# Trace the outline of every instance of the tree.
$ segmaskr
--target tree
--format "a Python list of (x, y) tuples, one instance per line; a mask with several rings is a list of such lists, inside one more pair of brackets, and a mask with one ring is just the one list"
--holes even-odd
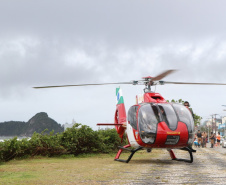
[(186, 101), (181, 100), (183, 99), (176, 100), (172, 99), (171, 101), (167, 100), (167, 102), (178, 103), (182, 104)]
[(202, 119), (203, 118), (194, 113), (194, 122), (195, 126), (200, 126), (200, 124)]

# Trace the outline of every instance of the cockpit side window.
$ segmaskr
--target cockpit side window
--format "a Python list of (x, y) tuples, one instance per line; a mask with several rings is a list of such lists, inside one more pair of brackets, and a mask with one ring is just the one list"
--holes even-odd
[(184, 123), (188, 126), (188, 130), (189, 132), (193, 132), (194, 128), (194, 123), (192, 115), (189, 111), (189, 109), (182, 105), (178, 104), (173, 104), (173, 106), (178, 116), (180, 121)]
[(136, 130), (138, 130), (137, 127), (137, 120), (136, 115), (138, 107), (139, 106), (134, 106), (130, 107), (130, 108), (128, 112), (128, 120), (131, 126)]
[(188, 143), (190, 145), (192, 145), (194, 138), (194, 132), (193, 134), (194, 128), (194, 121), (192, 115), (192, 114), (189, 109), (184, 106), (180, 104), (173, 104), (173, 106), (178, 116), (180, 121), (186, 124), (188, 129), (189, 134), (189, 138)]
[(171, 130), (175, 130), (177, 128), (177, 124), (178, 120), (175, 112), (173, 108), (170, 104), (158, 104), (162, 117), (162, 121), (163, 121), (168, 125)]

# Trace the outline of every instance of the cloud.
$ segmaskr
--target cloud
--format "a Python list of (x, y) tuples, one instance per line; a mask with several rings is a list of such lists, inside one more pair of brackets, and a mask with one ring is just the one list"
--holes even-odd
[[(169, 2), (163, 1), (138, 1), (132, 0), (116, 1), (92, 0), (76, 1), (69, 0), (63, 1), (48, 0), (44, 2), (28, 0), (1, 2), (0, 11), (1, 32), (0, 37), (0, 98), (6, 110), (1, 112), (5, 115), (12, 115), (11, 107), (29, 107), (19, 113), (34, 111), (34, 114), (43, 107), (49, 112), (57, 117), (61, 114), (70, 117), (76, 111), (79, 116), (85, 119), (88, 116), (80, 111), (88, 108), (82, 104), (93, 104), (92, 110), (104, 108), (111, 104), (109, 96), (115, 87), (102, 87), (101, 89), (92, 87), (83, 88), (36, 91), (30, 87), (36, 86), (90, 83), (125, 82), (132, 80), (138, 80), (145, 76), (155, 76), (167, 69), (178, 69), (178, 71), (163, 80), (171, 81), (206, 82), (225, 82), (226, 76), (224, 71), (226, 67), (226, 39), (225, 31), (226, 25), (223, 21), (226, 17), (225, 8), (226, 1), (220, 1), (214, 2), (210, 0), (200, 1), (184, 1), (174, 0)], [(199, 96), (194, 93), (202, 90), (211, 91), (206, 87), (169, 86), (157, 87), (161, 92), (166, 93), (167, 99), (184, 96), (187, 100)], [(129, 103), (133, 102), (136, 92), (142, 92), (142, 87), (123, 87), (128, 97)], [(71, 104), (72, 98), (81, 94), (75, 107), (67, 106)], [(98, 100), (101, 92), (105, 102), (101, 104)], [(90, 115), (97, 118), (98, 111)], [(13, 114), (19, 115), (17, 108)], [(190, 102), (195, 106), (197, 101)], [(60, 96), (69, 98), (64, 98), (60, 101)], [(198, 106), (196, 110), (203, 110)], [(59, 103), (63, 108), (59, 108)], [(104, 114), (108, 114), (106, 109)], [(29, 119), (32, 115), (25, 119)]]
[(134, 0), (114, 1), (106, 1), (102, 0), (94, 1), (87, 0), (83, 1), (76, 1), (68, 0), (63, 2), (59, 1), (48, 0), (44, 2), (30, 1), (25, 0), (18, 2), (13, 0), (13, 4), (9, 2), (1, 2), (0, 12), (0, 16), (2, 35), (13, 35), (30, 34), (35, 35), (62, 37), (68, 39), (78, 38), (89, 41), (96, 41), (103, 40), (109, 42), (114, 45), (151, 45), (167, 40), (171, 40), (184, 38), (193, 39), (198, 39), (215, 34), (222, 36), (226, 36), (224, 31), (226, 25), (223, 21), (226, 17), (224, 7), (225, 1), (214, 2), (210, 0), (200, 1), (199, 2), (192, 0), (188, 2), (175, 0), (170, 2), (162, 1), (145, 1), (139, 2)]
[(225, 77), (224, 70), (226, 54), (225, 53), (226, 42), (210, 38), (194, 43), (189, 41), (176, 43), (167, 43), (160, 45), (138, 48), (128, 47), (109, 47), (108, 43), (93, 43), (73, 42), (69, 43), (59, 39), (53, 40), (46, 40), (42, 38), (34, 37), (21, 37), (3, 41), (0, 46), (1, 50), (0, 56), (1, 64), (0, 74), (2, 90), (8, 87), (28, 86), (41, 85), (55, 85), (73, 83), (71, 84), (88, 83), (115, 82), (129, 80), (134, 80), (143, 76), (156, 75), (162, 71), (169, 69), (176, 69), (180, 70), (182, 74), (180, 80), (200, 81), (207, 82), (209, 81), (214, 82), (216, 76), (219, 76), (218, 81), (223, 82)]

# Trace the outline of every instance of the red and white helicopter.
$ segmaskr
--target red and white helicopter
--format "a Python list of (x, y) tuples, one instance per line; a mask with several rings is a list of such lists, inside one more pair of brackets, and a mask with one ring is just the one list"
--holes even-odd
[[(128, 142), (127, 146), (120, 146), (117, 154), (114, 160), (128, 163), (136, 152), (142, 149), (146, 149), (150, 151), (154, 148), (166, 148), (173, 160), (183, 161), (191, 163), (193, 162), (193, 152), (197, 152), (192, 147), (194, 136), (194, 121), (190, 110), (186, 107), (180, 104), (167, 102), (160, 94), (151, 91), (151, 86), (169, 84), (185, 84), (208, 85), (226, 85), (221, 83), (201, 83), (179, 82), (160, 81), (160, 80), (174, 71), (175, 70), (168, 70), (155, 77), (144, 77), (142, 80), (129, 82), (108, 83), (88, 84), (68, 85), (33, 87), (36, 88), (44, 88), (65, 87), (78, 86), (99, 85), (122, 84), (145, 85), (144, 94), (136, 96), (136, 104), (130, 107), (128, 111), (128, 116), (126, 113), (123, 97), (120, 88), (116, 89), (117, 104), (114, 119), (114, 123), (100, 123), (96, 125), (111, 125), (115, 126), (117, 132), (122, 140), (124, 134), (126, 134)], [(187, 151), (190, 155), (190, 159), (179, 159), (174, 155), (173, 149), (179, 149)], [(127, 160), (119, 159), (123, 149), (131, 152)]]

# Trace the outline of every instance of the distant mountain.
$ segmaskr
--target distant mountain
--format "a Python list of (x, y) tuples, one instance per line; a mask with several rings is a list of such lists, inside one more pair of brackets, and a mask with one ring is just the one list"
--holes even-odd
[(24, 136), (31, 137), (34, 132), (41, 133), (43, 130), (48, 129), (48, 132), (50, 132), (54, 129), (54, 133), (63, 132), (64, 130), (64, 128), (54, 120), (48, 117), (48, 114), (44, 112), (39, 112), (41, 113), (38, 113), (34, 116), (27, 122), (13, 121), (4, 122), (0, 123), (0, 136)]

